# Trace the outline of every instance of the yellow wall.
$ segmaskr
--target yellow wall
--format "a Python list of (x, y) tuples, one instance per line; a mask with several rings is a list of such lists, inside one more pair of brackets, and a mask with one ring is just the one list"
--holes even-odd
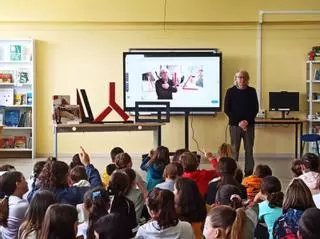
[[(270, 0), (258, 1), (245, 0), (240, 2), (244, 5), (239, 7), (239, 1), (215, 1), (211, 0), (193, 1), (171, 0), (164, 1), (154, 0), (88, 1), (70, 0), (66, 1), (12, 0), (1, 4), (2, 12), (0, 19), (0, 38), (33, 38), (37, 40), (37, 75), (37, 153), (42, 155), (52, 153), (51, 96), (55, 94), (70, 94), (75, 104), (75, 88), (86, 88), (94, 114), (97, 115), (107, 105), (107, 82), (114, 81), (118, 84), (116, 91), (118, 101), (122, 103), (122, 52), (132, 48), (193, 48), (218, 47), (223, 53), (223, 93), (231, 85), (234, 72), (241, 67), (251, 72), (251, 85), (256, 86), (257, 68), (256, 47), (258, 10), (320, 10), (320, 1), (279, 1)], [(268, 91), (287, 90), (305, 92), (305, 65), (306, 53), (315, 45), (320, 45), (320, 15), (314, 16), (275, 16), (276, 20), (271, 16), (266, 17), (267, 23), (263, 28), (263, 61), (262, 108), (268, 109)], [(96, 133), (71, 135), (65, 134), (59, 137), (59, 153), (71, 153), (77, 151), (80, 143), (91, 152), (105, 152), (116, 146), (122, 146), (129, 152), (140, 152), (149, 150), (152, 146), (152, 133), (110, 133), (102, 134)], [(293, 128), (266, 127), (257, 129), (255, 149), (257, 153), (293, 153)], [(195, 130), (195, 136), (201, 148), (216, 150), (217, 146), (225, 140), (226, 118), (222, 112), (216, 117), (193, 117), (193, 126)], [(184, 146), (184, 122), (182, 117), (172, 117), (171, 122), (163, 128), (163, 144), (174, 150)], [(191, 149), (196, 149), (196, 145), (191, 139), (192, 130), (190, 133)], [(109, 120), (119, 120), (117, 116), (112, 114)]]

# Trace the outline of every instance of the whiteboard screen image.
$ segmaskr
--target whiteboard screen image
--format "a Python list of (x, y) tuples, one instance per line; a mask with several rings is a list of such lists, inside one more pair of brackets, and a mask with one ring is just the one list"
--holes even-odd
[(207, 52), (126, 52), (124, 55), (124, 98), (125, 110), (131, 111), (134, 110), (136, 101), (170, 101), (170, 111), (179, 112), (190, 112), (217, 111), (221, 111), (221, 53)]

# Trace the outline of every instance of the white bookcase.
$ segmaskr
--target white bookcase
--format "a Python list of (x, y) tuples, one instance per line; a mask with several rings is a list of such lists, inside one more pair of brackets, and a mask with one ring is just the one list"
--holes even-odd
[[(312, 61), (308, 61), (306, 62), (307, 96), (307, 113), (308, 129), (308, 133), (315, 133), (320, 134), (320, 60), (316, 60)], [(316, 152), (316, 150), (315, 145), (309, 145), (309, 151), (314, 152), (312, 151)]]
[(35, 76), (35, 41), (31, 39), (0, 39), (0, 125), (3, 125), (3, 137), (0, 141), (0, 158), (22, 157), (35, 158), (36, 140), (36, 109), (35, 105), (36, 101)]

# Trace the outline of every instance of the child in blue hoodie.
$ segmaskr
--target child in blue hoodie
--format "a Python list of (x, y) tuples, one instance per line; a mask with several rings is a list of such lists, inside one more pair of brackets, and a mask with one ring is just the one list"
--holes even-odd
[(143, 170), (147, 172), (147, 179), (146, 177), (147, 185), (147, 191), (149, 192), (158, 184), (164, 182), (163, 175), (164, 170), (165, 166), (169, 163), (169, 152), (168, 148), (163, 146), (159, 146), (156, 150), (151, 150), (148, 156), (144, 158), (140, 167)]

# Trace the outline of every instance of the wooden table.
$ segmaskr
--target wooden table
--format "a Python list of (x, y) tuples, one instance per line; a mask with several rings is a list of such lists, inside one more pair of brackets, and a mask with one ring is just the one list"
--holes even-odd
[(302, 143), (300, 137), (303, 133), (303, 123), (307, 121), (305, 120), (299, 120), (273, 119), (260, 119), (256, 118), (255, 120), (255, 124), (261, 124), (280, 125), (295, 125), (295, 158), (299, 157), (298, 156), (298, 145), (300, 141), (299, 149), (300, 147), (300, 158), (302, 155), (302, 150), (303, 152)]
[(54, 133), (53, 152), (53, 156), (57, 158), (58, 148), (58, 133), (78, 133), (83, 132), (81, 133), (88, 132), (104, 132), (127, 131), (153, 131), (153, 136), (154, 146), (157, 147), (161, 145), (161, 127), (165, 123), (106, 123), (96, 124), (85, 123), (81, 124), (54, 124), (53, 129)]

